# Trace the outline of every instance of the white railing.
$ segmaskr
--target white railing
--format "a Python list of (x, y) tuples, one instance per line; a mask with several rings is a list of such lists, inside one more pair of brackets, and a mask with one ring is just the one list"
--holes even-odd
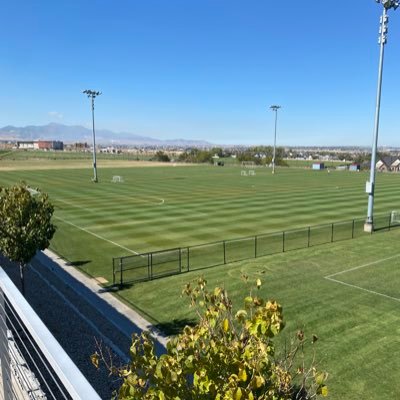
[(80, 371), (46, 327), (0, 266), (0, 400), (24, 400), (65, 399), (100, 400), (99, 396)]

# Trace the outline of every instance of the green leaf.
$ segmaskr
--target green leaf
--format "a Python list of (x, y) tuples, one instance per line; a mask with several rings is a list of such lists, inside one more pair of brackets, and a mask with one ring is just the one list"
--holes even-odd
[(245, 369), (243, 368), (244, 369), (240, 369), (238, 375), (239, 380), (243, 381), (244, 382), (248, 381), (247, 380), (247, 374)]
[(253, 298), (250, 296), (249, 296), (245, 298), (244, 301), (246, 307), (250, 307), (253, 303)]
[(323, 397), (327, 397), (328, 395), (328, 388), (327, 386), (323, 386), (321, 389), (321, 394)]
[(229, 321), (226, 317), (223, 322), (223, 328), (224, 332), (228, 332), (229, 328)]
[(242, 396), (242, 391), (240, 387), (238, 387), (235, 393), (235, 395), (234, 399), (237, 400), (241, 400)]

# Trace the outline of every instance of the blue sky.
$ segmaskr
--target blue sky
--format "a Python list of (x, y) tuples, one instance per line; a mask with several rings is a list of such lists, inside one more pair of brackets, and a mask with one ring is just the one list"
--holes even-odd
[[(270, 104), (282, 104), (278, 119), (278, 145), (371, 145), (373, 128), (379, 48), (377, 42), (379, 16), (383, 8), (373, 0), (355, 0), (351, 2), (312, 1), (230, 0), (90, 0), (26, 1), (15, 0), (2, 3), (0, 82), (0, 125), (39, 125), (51, 122), (90, 125), (90, 102), (79, 92), (88, 88), (104, 92), (96, 102), (96, 123), (98, 127), (164, 139), (169, 138), (203, 139), (218, 143), (272, 144), (274, 116), (269, 109)], [(400, 88), (400, 10), (390, 12), (388, 45), (386, 46), (380, 135), (379, 145), (400, 146), (399, 126)]]

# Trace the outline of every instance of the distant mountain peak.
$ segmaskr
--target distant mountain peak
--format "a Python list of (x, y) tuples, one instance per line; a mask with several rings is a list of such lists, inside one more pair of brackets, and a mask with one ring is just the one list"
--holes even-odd
[[(92, 130), (78, 125), (70, 126), (54, 122), (41, 126), (33, 126), (17, 127), (9, 125), (0, 129), (0, 140), (37, 140), (41, 139), (48, 140), (60, 140), (66, 143), (81, 142), (91, 141), (92, 135)], [(97, 143), (105, 145), (146, 145), (161, 146), (194, 147), (209, 147), (213, 145), (207, 141), (199, 140), (190, 140), (182, 139), (162, 140), (130, 133), (117, 133), (109, 130), (101, 129), (96, 129), (96, 139)]]

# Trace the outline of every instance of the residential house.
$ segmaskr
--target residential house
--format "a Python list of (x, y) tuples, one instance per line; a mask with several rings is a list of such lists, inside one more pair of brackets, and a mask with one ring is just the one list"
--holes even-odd
[(387, 156), (380, 158), (376, 164), (376, 167), (377, 171), (384, 172), (399, 172), (400, 168), (400, 157), (396, 156)]

